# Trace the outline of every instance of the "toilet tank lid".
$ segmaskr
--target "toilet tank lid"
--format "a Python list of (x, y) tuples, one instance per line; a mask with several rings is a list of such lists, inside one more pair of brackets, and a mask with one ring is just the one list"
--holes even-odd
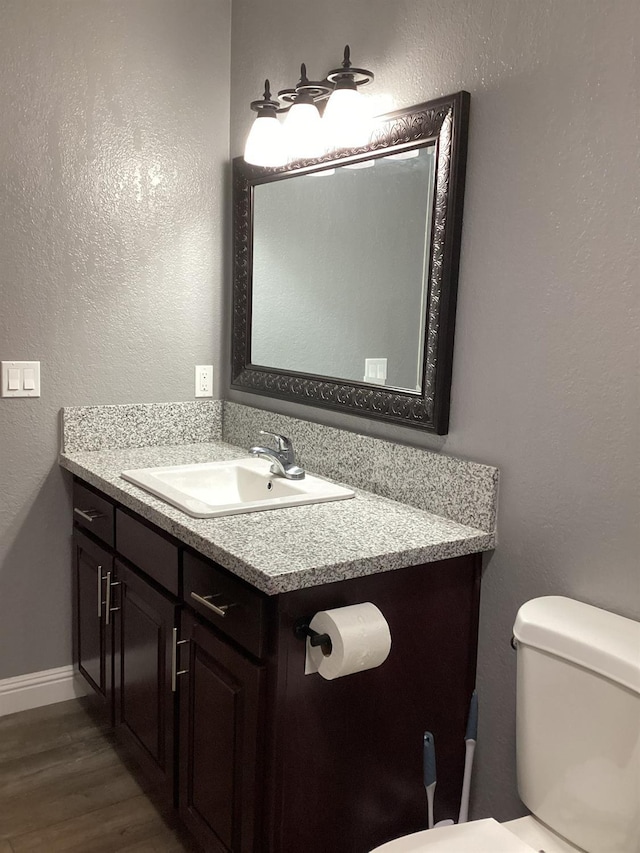
[(514, 626), (514, 635), (517, 642), (536, 648), (577, 664), (614, 681), (640, 694), (640, 622), (635, 621), (584, 603), (560, 596), (549, 596), (531, 600), (522, 605), (518, 612)]

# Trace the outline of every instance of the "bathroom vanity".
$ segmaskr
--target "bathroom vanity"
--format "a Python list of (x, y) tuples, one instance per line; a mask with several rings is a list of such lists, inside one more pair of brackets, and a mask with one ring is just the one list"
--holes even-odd
[[(427, 819), (422, 763), (424, 730), (434, 733), (437, 756), (436, 818), (456, 816), (462, 784), (466, 719), (475, 680), (481, 553), (495, 547), (497, 469), (226, 402), (64, 409), (61, 465), (73, 474), (77, 663), (118, 735), (148, 781), (178, 813), (206, 851), (228, 853), (364, 853), (392, 838), (425, 828)], [(470, 95), (461, 92), (380, 117), (367, 144), (273, 169), (252, 168), (238, 158), (233, 167), (234, 256), (231, 388), (441, 433), (447, 433)], [(125, 471), (148, 489), (149, 469), (238, 460), (256, 440), (262, 428), (277, 434), (282, 454), (290, 436), (300, 457), (275, 466), (284, 475), (300, 467), (353, 489), (354, 498), (216, 518), (193, 518), (122, 478)], [(381, 666), (330, 680), (305, 671), (307, 640), (295, 630), (318, 612), (368, 602), (376, 605), (388, 623), (392, 648)], [(270, 260), (283, 239), (300, 252), (301, 268), (288, 273)], [(323, 246), (323, 263), (308, 263), (314, 247)], [(191, 494), (183, 506), (189, 511), (200, 498)], [(271, 483), (272, 502), (282, 483)], [(399, 208), (406, 213), (396, 234)], [(280, 329), (280, 318), (297, 317)]]
[[(226, 443), (192, 445), (63, 452), (61, 464), (73, 473), (74, 540), (77, 663), (127, 753), (134, 758), (149, 786), (179, 811), (180, 818), (207, 851), (281, 853), (364, 852), (397, 835), (426, 827), (426, 807), (422, 776), (422, 741), (425, 728), (434, 732), (438, 757), (437, 817), (455, 816), (461, 789), (466, 718), (475, 675), (481, 552), (493, 547), (494, 535), (358, 489), (355, 499), (209, 520), (193, 519), (119, 478), (119, 471), (152, 464), (238, 457), (243, 451)], [(316, 674), (305, 675), (305, 644), (293, 629), (319, 611), (368, 601), (378, 605), (389, 625), (392, 641), (390, 656), (380, 667), (329, 681)]]

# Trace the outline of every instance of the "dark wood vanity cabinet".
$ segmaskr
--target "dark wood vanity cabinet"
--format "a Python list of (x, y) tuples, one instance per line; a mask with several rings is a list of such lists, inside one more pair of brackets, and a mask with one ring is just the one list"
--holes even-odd
[[(262, 798), (258, 795), (265, 666), (258, 658), (265, 648), (266, 625), (264, 615), (266, 597), (217, 567), (189, 553), (181, 554), (175, 540), (123, 509), (109, 504), (114, 535), (105, 535), (102, 512), (99, 519), (102, 526), (96, 531), (91, 488), (75, 483), (73, 508), (85, 507), (75, 516), (76, 616), (77, 664), (110, 717), (118, 738), (145, 777), (147, 790), (178, 807), (182, 820), (206, 851), (245, 853), (261, 849), (257, 836)], [(184, 596), (201, 615), (184, 606), (179, 592), (184, 561)], [(207, 623), (210, 618), (217, 619), (219, 630)]]
[(181, 818), (206, 851), (244, 853), (265, 849), (260, 838), (263, 782), (264, 723), (268, 713), (264, 695), (268, 666), (267, 651), (269, 598), (219, 567), (186, 550), (183, 555), (183, 598), (186, 605), (182, 615), (180, 661), (180, 754), (179, 809)]
[(73, 545), (74, 556), (76, 633), (75, 652), (78, 668), (100, 699), (102, 710), (108, 719), (113, 723), (113, 635), (106, 619), (106, 590), (113, 568), (113, 556), (107, 550), (79, 531), (75, 531)]
[(262, 769), (260, 754), (262, 743), (261, 731), (264, 718), (263, 691), (265, 668), (238, 651), (185, 609), (181, 633), (189, 652), (181, 657), (181, 664), (187, 668), (180, 681), (180, 755), (179, 810), (182, 820), (207, 851), (245, 853), (260, 849), (258, 819), (262, 802), (260, 776)]
[(116, 558), (118, 608), (114, 626), (114, 676), (115, 720), (119, 735), (123, 739), (157, 792), (170, 801), (174, 799), (176, 730), (175, 725), (175, 705), (176, 669), (175, 646), (179, 623), (179, 604), (175, 599), (163, 594), (140, 575)]
[[(111, 503), (113, 539), (100, 539), (88, 518), (75, 514), (77, 666), (96, 692), (98, 705), (111, 709), (118, 737), (151, 784), (170, 801), (205, 852), (218, 853), (365, 853), (393, 837), (426, 828), (426, 806), (422, 774), (422, 738), (427, 728), (435, 734), (438, 768), (436, 819), (456, 817), (462, 782), (466, 718), (475, 675), (481, 558), (478, 554), (267, 596), (129, 511)], [(392, 638), (391, 654), (381, 667), (331, 681), (305, 673), (305, 643), (294, 634), (296, 623), (324, 610), (366, 601), (376, 604), (387, 618)], [(85, 504), (91, 489), (75, 483)]]
[(177, 646), (180, 623), (181, 602), (179, 598), (179, 549), (175, 542), (147, 524), (121, 509), (115, 508), (115, 540), (117, 556), (115, 562), (117, 608), (114, 624), (114, 715), (118, 733), (158, 794), (170, 802), (174, 802), (176, 778), (175, 766), (176, 732)]

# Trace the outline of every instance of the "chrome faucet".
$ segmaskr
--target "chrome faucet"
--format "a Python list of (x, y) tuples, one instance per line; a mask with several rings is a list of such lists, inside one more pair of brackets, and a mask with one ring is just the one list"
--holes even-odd
[(271, 436), (276, 441), (276, 449), (260, 446), (251, 447), (249, 451), (251, 455), (272, 461), (271, 473), (293, 480), (299, 480), (305, 478), (305, 470), (296, 464), (294, 451), (291, 441), (286, 437), (282, 435), (260, 430), (261, 435)]

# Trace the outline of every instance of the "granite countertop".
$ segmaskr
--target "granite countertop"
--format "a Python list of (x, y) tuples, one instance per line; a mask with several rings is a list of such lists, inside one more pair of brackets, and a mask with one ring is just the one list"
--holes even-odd
[(130, 469), (234, 459), (248, 456), (246, 450), (220, 441), (190, 444), (107, 450), (63, 452), (58, 459), (61, 466), (265, 593), (272, 595), (317, 585), (488, 550), (495, 548), (495, 535), (357, 488), (354, 499), (208, 519), (193, 518), (121, 478), (119, 472)]

